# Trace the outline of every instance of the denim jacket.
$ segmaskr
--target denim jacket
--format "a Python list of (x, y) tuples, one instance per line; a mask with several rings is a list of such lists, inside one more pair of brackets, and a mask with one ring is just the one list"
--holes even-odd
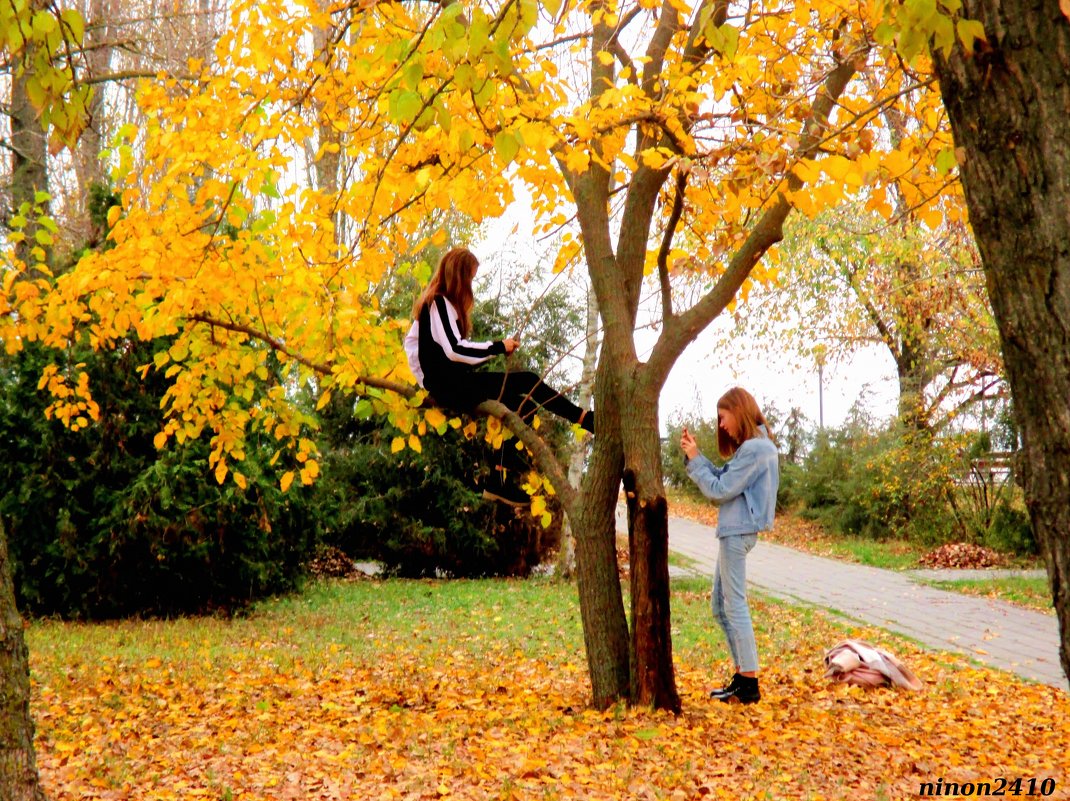
[(687, 473), (705, 496), (713, 500), (719, 507), (717, 537), (755, 533), (770, 529), (773, 525), (779, 477), (778, 452), (775, 445), (766, 437), (763, 425), (761, 436), (744, 441), (730, 460), (722, 466), (716, 466), (707, 458), (700, 454), (687, 462)]

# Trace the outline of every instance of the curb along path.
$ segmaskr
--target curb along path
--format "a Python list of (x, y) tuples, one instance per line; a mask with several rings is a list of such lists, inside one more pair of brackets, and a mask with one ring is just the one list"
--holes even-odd
[[(808, 554), (761, 539), (747, 558), (748, 583), (775, 598), (824, 607), (859, 621), (905, 635), (931, 648), (962, 653), (984, 664), (1065, 690), (1068, 686), (1059, 661), (1058, 623), (1055, 617), (996, 600), (960, 594), (915, 583), (909, 575)], [(715, 528), (681, 518), (669, 517), (669, 550), (693, 560), (697, 574), (711, 576), (716, 562)], [(628, 530), (622, 506), (618, 510), (618, 531)]]

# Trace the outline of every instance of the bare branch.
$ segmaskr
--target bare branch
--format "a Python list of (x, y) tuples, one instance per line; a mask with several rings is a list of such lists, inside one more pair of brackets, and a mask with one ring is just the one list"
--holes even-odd
[(669, 278), (667, 259), (670, 252), (675, 232), (683, 211), (688, 172), (681, 168), (677, 173), (676, 189), (672, 209), (663, 236), (657, 259), (662, 299), (663, 320), (670, 320), (673, 316), (671, 286)]
[[(80, 80), (80, 84), (91, 85), (143, 78), (150, 79), (156, 78), (164, 71), (158, 70), (153, 71), (147, 70), (126, 70), (128, 71), (113, 72), (102, 75), (90, 76)], [(199, 77), (189, 74), (178, 74), (165, 72), (166, 77), (186, 81), (198, 81)]]
[[(727, 307), (755, 265), (771, 246), (782, 239), (784, 222), (792, 208), (782, 190), (771, 207), (767, 208), (733, 257), (721, 279), (700, 301), (687, 311), (667, 321), (643, 371), (643, 378), (651, 388), (660, 388), (676, 360), (687, 345)], [(862, 54), (854, 54), (835, 67), (826, 77), (822, 87), (814, 101), (796, 155), (798, 159), (809, 158), (822, 142), (832, 110), (856, 71)], [(792, 171), (785, 180), (787, 191), (798, 191), (804, 182)]]

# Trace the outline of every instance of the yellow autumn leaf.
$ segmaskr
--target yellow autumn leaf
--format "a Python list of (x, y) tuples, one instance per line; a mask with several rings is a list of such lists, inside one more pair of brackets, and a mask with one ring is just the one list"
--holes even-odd
[(280, 489), (284, 492), (288, 491), (293, 482), (296, 474), (292, 470), (284, 473), (280, 480)]
[(432, 428), (439, 431), (443, 430), (447, 421), (445, 416), (440, 409), (433, 407), (425, 411), (425, 419)]

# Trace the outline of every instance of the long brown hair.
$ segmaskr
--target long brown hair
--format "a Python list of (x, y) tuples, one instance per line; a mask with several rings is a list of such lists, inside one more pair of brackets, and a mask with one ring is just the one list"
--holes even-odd
[(719, 424), (717, 429), (718, 449), (721, 456), (726, 458), (732, 456), (744, 441), (761, 435), (759, 426), (764, 425), (769, 439), (776, 444), (772, 431), (753, 396), (744, 388), (736, 387), (727, 391), (717, 402), (717, 408), (729, 411), (733, 416), (739, 428), (740, 440), (736, 442)]
[(458, 323), (462, 338), (466, 338), (470, 328), (470, 313), (474, 303), (472, 284), (479, 262), (473, 253), (464, 247), (455, 247), (448, 251), (441, 259), (428, 285), (415, 303), (413, 309), (413, 319), (418, 319), (425, 306), (432, 302), (436, 296), (441, 295), (451, 302), (458, 312)]

